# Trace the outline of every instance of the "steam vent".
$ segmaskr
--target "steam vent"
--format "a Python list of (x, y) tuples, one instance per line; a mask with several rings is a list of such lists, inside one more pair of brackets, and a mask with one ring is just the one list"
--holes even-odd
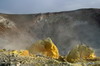
[(100, 9), (94, 9), (90, 8), (92, 9), (82, 9), (71, 11), (56, 12), (50, 13), (29, 14), (5, 14), (1, 13), (0, 16), (0, 66), (100, 66)]

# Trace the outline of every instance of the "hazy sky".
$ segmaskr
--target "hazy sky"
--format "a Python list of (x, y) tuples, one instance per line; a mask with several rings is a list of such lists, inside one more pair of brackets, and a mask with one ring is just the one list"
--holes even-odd
[(24, 13), (22, 14), (27, 13), (38, 13), (49, 12), (53, 12), (64, 11), (73, 10), (81, 8), (100, 8), (100, 0), (0, 0), (0, 12), (3, 13)]

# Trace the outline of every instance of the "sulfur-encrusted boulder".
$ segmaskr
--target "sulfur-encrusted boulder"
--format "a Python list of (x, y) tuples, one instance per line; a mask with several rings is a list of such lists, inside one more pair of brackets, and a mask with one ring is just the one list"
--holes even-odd
[(94, 59), (95, 58), (95, 54), (93, 49), (88, 46), (87, 46), (83, 44), (84, 45), (78, 45), (71, 50), (67, 56), (67, 61), (70, 62), (76, 62), (83, 61), (89, 59)]
[(46, 56), (57, 59), (59, 58), (59, 53), (58, 49), (55, 44), (54, 44), (50, 38), (46, 38), (48, 39), (40, 40), (31, 45), (28, 49), (30, 53), (35, 54), (41, 54), (45, 56)]

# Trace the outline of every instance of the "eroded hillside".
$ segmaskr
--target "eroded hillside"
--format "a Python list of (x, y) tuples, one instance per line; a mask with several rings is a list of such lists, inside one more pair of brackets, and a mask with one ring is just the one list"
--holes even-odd
[[(56, 45), (57, 46), (59, 50), (61, 55), (66, 55), (70, 49), (72, 47), (76, 45), (77, 44), (84, 43), (94, 48), (96, 52), (97, 55), (100, 56), (100, 50), (99, 52), (100, 44), (100, 25), (100, 9), (81, 9), (79, 10), (62, 12), (54, 13), (35, 14), (0, 14), (0, 18), (1, 17), (5, 19), (11, 21), (9, 22), (13, 22), (15, 27), (11, 27), (11, 30), (9, 30), (3, 33), (4, 35), (1, 34), (0, 37), (0, 48), (13, 49), (24, 49), (31, 45), (34, 41), (45, 38), (50, 37)], [(0, 20), (1, 22), (1, 18)], [(1, 30), (0, 32), (2, 32)]]

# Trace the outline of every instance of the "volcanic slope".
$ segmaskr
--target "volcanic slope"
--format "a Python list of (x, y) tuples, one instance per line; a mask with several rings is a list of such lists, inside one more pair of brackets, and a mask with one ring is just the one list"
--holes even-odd
[[(12, 47), (14, 48), (18, 47), (20, 49), (27, 48), (27, 46), (30, 46), (34, 41), (45, 38), (50, 37), (56, 45), (57, 46), (59, 50), (61, 55), (66, 55), (67, 53), (70, 49), (71, 48), (77, 44), (79, 44), (83, 43), (88, 45), (94, 48), (96, 52), (97, 55), (100, 56), (100, 24), (100, 9), (78, 9), (80, 10), (68, 11), (61, 12), (49, 13), (32, 14), (0, 14), (0, 17), (4, 17), (3, 18), (11, 21), (15, 24), (16, 28), (16, 30), (12, 30), (13, 33), (10, 33), (9, 31), (8, 37), (6, 37), (0, 36), (1, 39), (0, 40), (1, 41), (0, 44), (2, 47), (2, 48), (6, 48), (11, 49)], [(14, 35), (14, 36), (13, 40), (10, 36), (11, 36)], [(4, 40), (4, 39), (6, 39), (6, 44)], [(12, 41), (14, 41), (13, 43), (9, 43)], [(14, 27), (13, 29), (15, 29)]]

